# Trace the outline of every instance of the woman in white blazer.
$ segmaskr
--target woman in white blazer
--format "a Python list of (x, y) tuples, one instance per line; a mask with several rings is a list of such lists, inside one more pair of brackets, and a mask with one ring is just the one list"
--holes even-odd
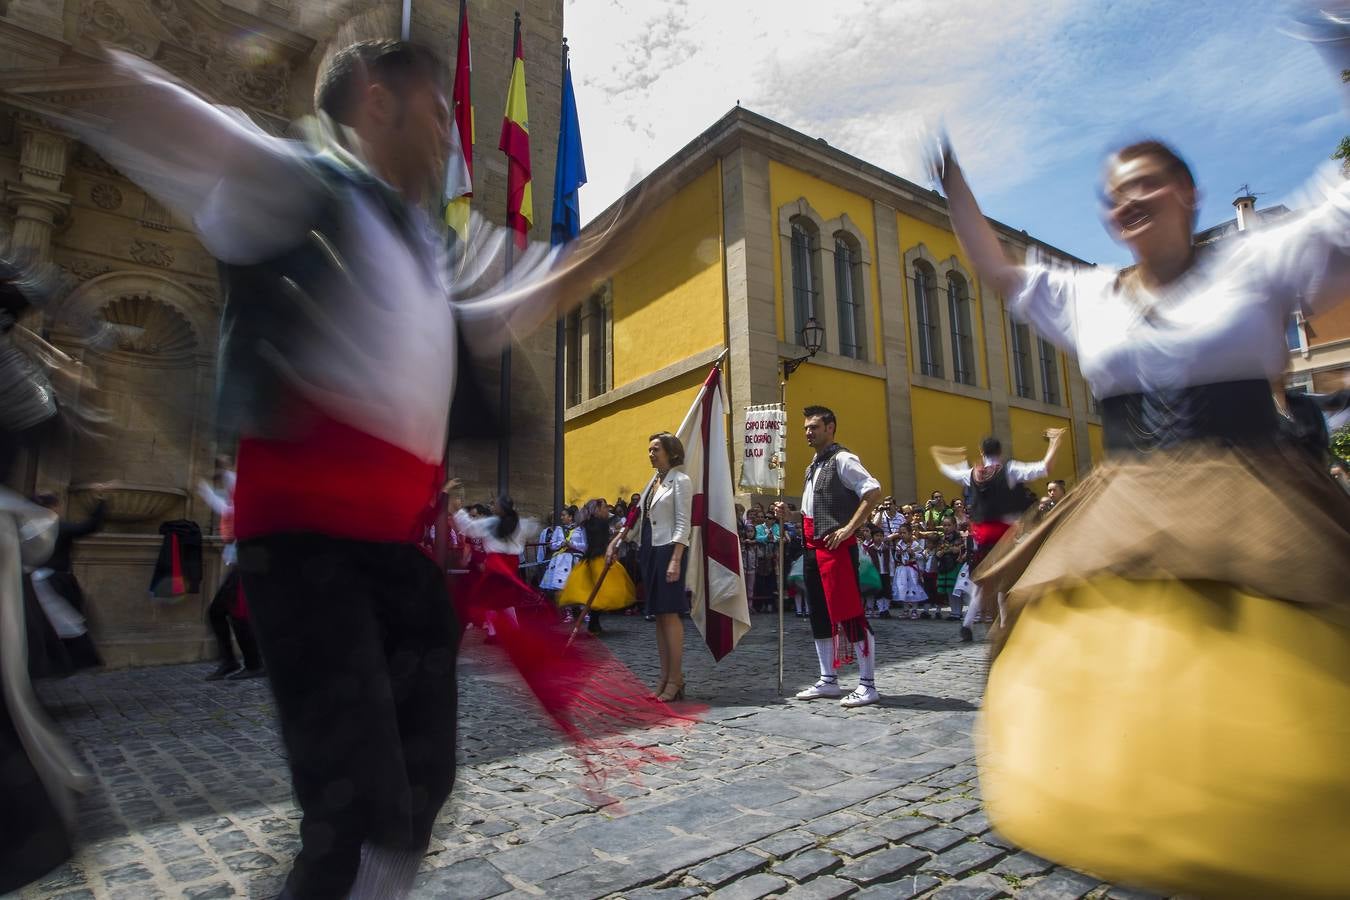
[[(680, 468), (684, 461), (684, 448), (678, 437), (667, 431), (650, 436), (648, 448), (649, 461), (657, 473), (642, 499), (638, 517), (627, 539), (639, 541), (639, 563), (648, 615), (656, 615), (657, 641), (661, 664), (661, 678), (656, 690), (656, 698), (667, 702), (684, 698), (682, 663), (684, 627), (680, 616), (691, 608), (685, 586), (687, 555), (691, 532), (692, 481)], [(617, 548), (616, 544), (610, 547), (611, 555)]]

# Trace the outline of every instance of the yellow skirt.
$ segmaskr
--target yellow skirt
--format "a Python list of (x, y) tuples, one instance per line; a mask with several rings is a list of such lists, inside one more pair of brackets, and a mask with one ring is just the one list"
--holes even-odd
[[(624, 567), (616, 562), (610, 569), (591, 607), (598, 611), (619, 611), (637, 603), (636, 587)], [(597, 557), (580, 561), (575, 564), (562, 591), (558, 595), (556, 602), (561, 607), (585, 605), (605, 565), (604, 557)]]
[(1129, 581), (1105, 575), (1074, 587), (1052, 590), (1026, 605), (990, 671), (981, 730), (981, 785), (990, 822), (1008, 839), (1041, 856), (1124, 884), (1207, 897), (1350, 897), (1350, 630), (1289, 603), (1265, 599), (1214, 581)]

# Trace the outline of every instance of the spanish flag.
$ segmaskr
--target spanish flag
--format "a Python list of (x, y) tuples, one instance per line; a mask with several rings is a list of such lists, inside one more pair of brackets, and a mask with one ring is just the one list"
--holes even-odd
[(454, 125), (451, 132), (451, 145), (448, 157), (444, 195), (446, 224), (463, 243), (467, 238), (471, 199), (473, 194), (472, 182), (474, 131), (474, 115), (470, 91), (471, 55), (466, 0), (461, 0), (460, 7), (457, 59), (452, 91)]
[(514, 58), (499, 149), (508, 156), (508, 196), (507, 225), (515, 231), (515, 246), (523, 250), (527, 244), (527, 236), (533, 220), (533, 210), (529, 142), (529, 130), (520, 17), (518, 12), (515, 17)]

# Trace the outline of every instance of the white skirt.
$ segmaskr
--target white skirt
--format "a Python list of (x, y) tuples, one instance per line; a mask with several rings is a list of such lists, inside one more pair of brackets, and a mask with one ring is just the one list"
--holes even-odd
[(958, 599), (967, 599), (971, 596), (973, 588), (973, 584), (970, 574), (970, 565), (967, 563), (962, 566), (951, 593), (952, 597)]
[(913, 566), (899, 565), (892, 577), (892, 595), (894, 601), (905, 603), (918, 603), (927, 602), (929, 598), (923, 586), (919, 572)]
[(561, 591), (567, 582), (578, 555), (571, 552), (560, 551), (549, 560), (540, 583), (540, 589), (547, 591)]

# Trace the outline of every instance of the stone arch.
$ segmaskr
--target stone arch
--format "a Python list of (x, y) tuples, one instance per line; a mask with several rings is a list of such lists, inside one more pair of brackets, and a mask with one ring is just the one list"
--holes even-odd
[(199, 362), (214, 359), (218, 331), (219, 311), (207, 298), (183, 284), (163, 275), (143, 271), (123, 270), (106, 273), (83, 283), (58, 305), (53, 316), (59, 329), (63, 322), (79, 322), (100, 315), (105, 308), (123, 298), (143, 297), (168, 307), (181, 316), (191, 329), (195, 345), (194, 352)]

